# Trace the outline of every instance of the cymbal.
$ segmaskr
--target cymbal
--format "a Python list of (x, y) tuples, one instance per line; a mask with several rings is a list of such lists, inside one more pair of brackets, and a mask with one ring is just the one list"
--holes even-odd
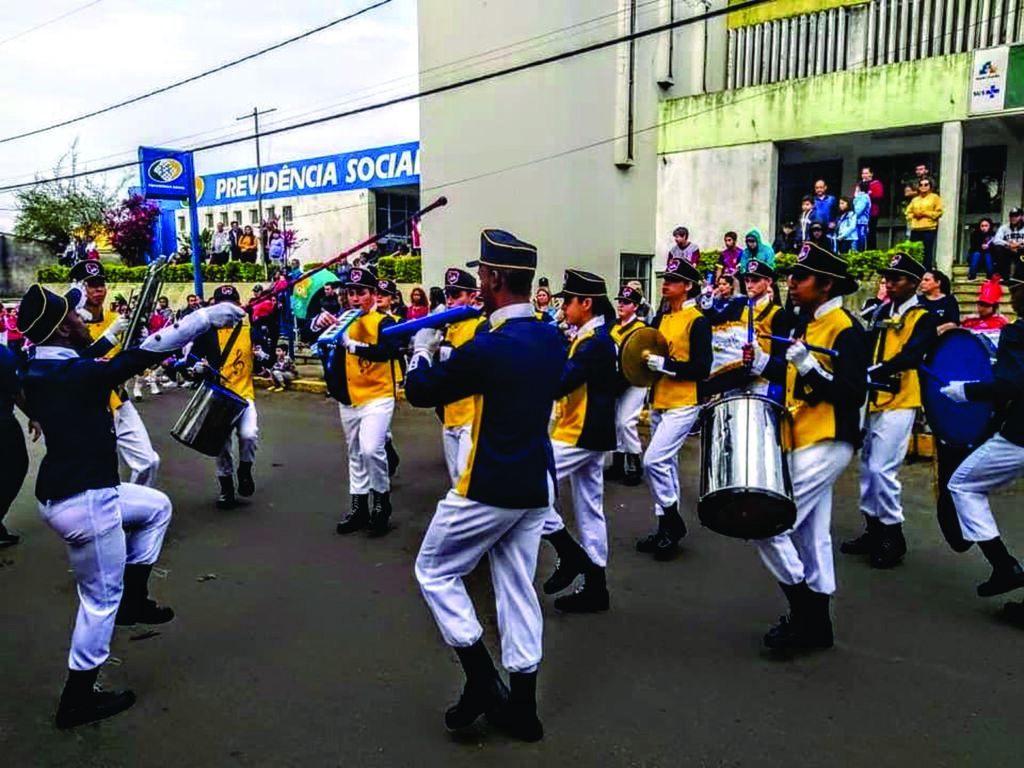
[(641, 387), (650, 387), (660, 378), (661, 374), (650, 369), (647, 364), (647, 358), (651, 355), (667, 357), (669, 353), (668, 343), (664, 336), (657, 329), (649, 327), (643, 327), (632, 333), (621, 346), (620, 355), (620, 365), (623, 375), (632, 386)]

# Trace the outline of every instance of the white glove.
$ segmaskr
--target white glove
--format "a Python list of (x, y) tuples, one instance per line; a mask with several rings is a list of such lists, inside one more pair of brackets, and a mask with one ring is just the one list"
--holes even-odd
[(801, 375), (805, 375), (815, 369), (819, 368), (817, 361), (801, 341), (796, 341), (789, 346), (786, 352), (786, 359), (793, 364)]
[(212, 327), (226, 327), (234, 324), (245, 317), (245, 311), (239, 306), (228, 303), (221, 303), (202, 308), (186, 316), (176, 323), (165, 327), (147, 337), (139, 348), (154, 352), (170, 352), (181, 348), (187, 343)]
[(940, 393), (955, 402), (960, 403), (968, 402), (965, 392), (965, 388), (966, 384), (975, 382), (962, 381), (952, 381), (940, 389)]
[(311, 327), (313, 331), (321, 331), (326, 329), (337, 323), (338, 319), (330, 313), (325, 311), (320, 313), (312, 322)]
[(657, 355), (648, 355), (646, 362), (649, 368), (653, 371), (665, 374), (671, 376), (675, 375), (665, 367), (665, 357)]
[(118, 335), (128, 327), (128, 320), (122, 316), (118, 316), (108, 327), (103, 334), (112, 344), (116, 344)]
[(200, 361), (193, 366), (191, 370), (193, 374), (197, 375), (201, 375), (205, 373), (207, 366), (205, 362)]
[(342, 343), (345, 349), (348, 354), (358, 354), (359, 350), (367, 347), (370, 345), (352, 340), (346, 332), (342, 337)]
[[(766, 353), (758, 343), (755, 342), (749, 345), (752, 349), (753, 353), (753, 360), (751, 366), (751, 372), (757, 375), (762, 373), (770, 360), (770, 356)], [(745, 350), (748, 345), (744, 345)]]
[(443, 333), (436, 329), (426, 328), (422, 328), (413, 335), (412, 342), (412, 348), (415, 354), (424, 354), (432, 358), (440, 346), (443, 339)]

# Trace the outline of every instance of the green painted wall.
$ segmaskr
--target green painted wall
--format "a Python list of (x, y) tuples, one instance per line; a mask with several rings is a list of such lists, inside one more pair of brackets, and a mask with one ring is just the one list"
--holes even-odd
[[(814, 13), (835, 8), (866, 4), (871, 0), (773, 0), (742, 10), (728, 14), (728, 27), (732, 29), (805, 14)], [(747, 0), (729, 0), (731, 6)]]
[(778, 141), (931, 124), (964, 119), (967, 115), (967, 93), (973, 53), (965, 53), (826, 75), (666, 101), (660, 107), (659, 153), (668, 153), (769, 141)]

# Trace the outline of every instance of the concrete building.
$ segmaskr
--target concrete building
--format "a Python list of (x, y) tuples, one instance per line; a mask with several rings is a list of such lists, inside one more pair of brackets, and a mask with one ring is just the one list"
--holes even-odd
[[(197, 186), (199, 226), (213, 231), (217, 223), (249, 225), (258, 233), (260, 224), (258, 186), (262, 190), (263, 221), (275, 216), (281, 228), (295, 229), (302, 244), (294, 255), (304, 262), (323, 261), (374, 233), (403, 219), (419, 208), (419, 184), (420, 158), (418, 142), (403, 144), (264, 166), (258, 176), (255, 167), (200, 176)], [(176, 215), (176, 232), (187, 237), (190, 233), (188, 211), (183, 208)], [(394, 235), (395, 240), (408, 240), (408, 230)]]
[[(505, 226), (541, 246), (543, 270), (557, 280), (563, 267), (581, 264), (620, 281), (660, 266), (674, 226), (684, 224), (701, 247), (720, 249), (723, 232), (756, 226), (773, 235), (784, 220), (798, 218), (800, 198), (822, 177), (835, 195), (850, 195), (866, 164), (887, 189), (879, 224), (880, 246), (905, 239), (904, 188), (919, 163), (928, 164), (946, 204), (936, 250), (939, 266), (948, 268), (963, 255), (968, 229), (984, 215), (1000, 222), (1024, 192), (1024, 52), (1014, 45), (1024, 37), (1024, 4), (1019, 0), (776, 0), (638, 40), (426, 99), (421, 107), (421, 143), (426, 152), (422, 188), (449, 196), (452, 206), (424, 225), (425, 277), (435, 278), (443, 264), (473, 252), (480, 227)], [(596, 0), (589, 3), (422, 0), (420, 18), (421, 87), (486, 72), (726, 7), (726, 0)]]

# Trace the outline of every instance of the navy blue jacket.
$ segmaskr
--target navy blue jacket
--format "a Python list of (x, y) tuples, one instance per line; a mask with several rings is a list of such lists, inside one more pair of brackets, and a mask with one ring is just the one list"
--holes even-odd
[(584, 413), (577, 430), (556, 424), (554, 438), (587, 450), (602, 451), (615, 451), (617, 443), (615, 424), (616, 400), (624, 392), (626, 383), (618, 371), (617, 349), (606, 324), (596, 328), (593, 335), (581, 341), (573, 354), (566, 360), (556, 397), (561, 400), (585, 385), (585, 402), (581, 404), (570, 402), (567, 407), (583, 407)]
[(550, 502), (548, 484), (554, 481), (554, 461), (547, 428), (562, 376), (565, 354), (563, 340), (557, 329), (530, 317), (509, 319), (493, 327), (483, 327), (473, 340), (454, 350), (448, 360), (429, 366), (422, 364), (409, 368), (404, 389), (409, 402), (416, 407), (436, 407), (474, 396), (476, 408), (472, 428), (472, 443), (467, 468), (456, 487), (456, 492), (476, 502), (502, 508), (523, 509), (546, 507)]
[(32, 359), (24, 371), (21, 382), (29, 412), (41, 425), (46, 441), (46, 454), (41, 463), (36, 484), (36, 495), (40, 502), (57, 501), (88, 490), (115, 487), (120, 483), (113, 420), (109, 405), (111, 391), (128, 379), (144, 371), (166, 357), (167, 353), (149, 352), (136, 348), (121, 353), (109, 360), (75, 358), (50, 360)]
[(18, 370), (19, 358), (5, 345), (0, 345), (0, 420), (14, 419), (14, 410), (15, 400), (20, 390), (20, 385), (18, 379)]
[(990, 383), (971, 382), (965, 385), (965, 394), (969, 400), (992, 400), (1005, 408), (1002, 413), (1003, 421), (999, 432), (1009, 441), (1020, 446), (1024, 446), (1024, 320), (1019, 319), (1001, 330), (994, 369), (994, 381)]

